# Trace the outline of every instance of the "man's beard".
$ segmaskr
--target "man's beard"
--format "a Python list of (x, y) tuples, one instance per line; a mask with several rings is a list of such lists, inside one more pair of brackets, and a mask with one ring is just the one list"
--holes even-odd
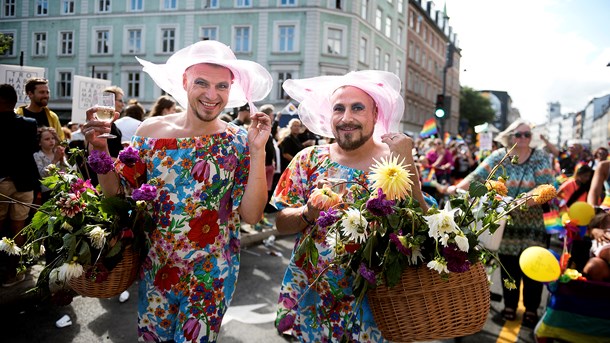
[(47, 106), (48, 102), (48, 100), (46, 99), (41, 99), (33, 102), (39, 107), (43, 107)]
[[(362, 135), (357, 141), (354, 137), (358, 132), (354, 132), (352, 133), (336, 134), (336, 141), (340, 148), (347, 151), (352, 151), (357, 149), (366, 143), (372, 136), (372, 132), (368, 135)], [(337, 132), (338, 130), (340, 128), (337, 128)]]
[(200, 120), (204, 122), (211, 122), (215, 120), (220, 114), (220, 112), (216, 114), (215, 115), (211, 113), (208, 115), (202, 115), (202, 114), (198, 112), (196, 108), (193, 108), (193, 111), (196, 117)]

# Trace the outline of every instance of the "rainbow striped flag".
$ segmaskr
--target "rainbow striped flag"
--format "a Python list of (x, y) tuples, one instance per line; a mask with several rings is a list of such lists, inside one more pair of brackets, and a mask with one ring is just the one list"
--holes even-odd
[(444, 144), (447, 145), (451, 142), (452, 139), (450, 134), (449, 132), (445, 132), (444, 137)]
[(436, 119), (434, 118), (430, 118), (425, 122), (419, 135), (423, 138), (429, 137), (433, 135), (438, 133), (437, 127), (436, 124)]
[(434, 182), (436, 181), (435, 170), (434, 168), (426, 168), (421, 171), (422, 177), (422, 186), (434, 187)]
[(543, 213), (544, 224), (548, 234), (552, 234), (559, 233), (563, 232), (564, 230), (559, 211), (555, 210), (551, 210), (553, 211)]
[(455, 139), (458, 144), (464, 144), (466, 143), (462, 136), (458, 134)]

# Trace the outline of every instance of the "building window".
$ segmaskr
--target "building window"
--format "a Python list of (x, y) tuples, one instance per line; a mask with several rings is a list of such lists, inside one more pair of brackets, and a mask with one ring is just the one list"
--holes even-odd
[(236, 0), (236, 7), (251, 7), (252, 5), (252, 1), (250, 0)]
[(109, 72), (107, 71), (95, 71), (94, 74), (94, 78), (99, 79), (109, 80)]
[(233, 48), (235, 52), (244, 53), (250, 52), (250, 27), (234, 27), (234, 41)]
[(59, 55), (62, 56), (68, 56), (73, 54), (74, 37), (74, 33), (71, 31), (68, 31), (64, 32), (60, 32), (59, 35)]
[(342, 9), (342, 1), (340, 0), (335, 0), (335, 8), (338, 9)]
[(386, 18), (385, 27), (385, 33), (386, 37), (391, 38), (392, 21), (393, 20), (389, 17)]
[(278, 88), (277, 86), (278, 91), (277, 95), (277, 99), (288, 99), (289, 97), (287, 93), (283, 89), (282, 85), (285, 80), (293, 78), (292, 77), (292, 73), (290, 72), (278, 72), (278, 79), (277, 77), (278, 83)]
[(109, 0), (98, 0), (97, 12), (100, 13), (107, 13), (111, 12), (111, 1)]
[(15, 17), (16, 15), (16, 0), (5, 0), (1, 2), (3, 3), (2, 10), (2, 17)]
[(278, 25), (279, 43), (278, 47), (280, 52), (295, 52), (295, 25)]
[(403, 0), (398, 0), (397, 3), (397, 9), (398, 13), (403, 13), (403, 8), (404, 4)]
[(177, 0), (163, 0), (163, 10), (176, 10), (177, 8)]
[(145, 0), (129, 0), (129, 7), (128, 11), (136, 12), (143, 11), (143, 1)]
[(161, 31), (161, 53), (172, 53), (175, 51), (176, 43), (176, 29), (174, 28), (162, 28)]
[(65, 15), (74, 14), (75, 12), (75, 5), (74, 0), (62, 0), (61, 7), (61, 14)]
[(381, 56), (381, 49), (378, 47), (375, 48), (374, 57), (374, 67), (376, 70), (380, 70), (380, 66), (381, 60), (380, 62)]
[(63, 99), (72, 97), (72, 71), (59, 71), (57, 79), (57, 98)]
[(33, 55), (36, 56), (46, 56), (47, 54), (47, 34), (44, 32), (36, 32), (32, 35), (34, 35), (34, 42)]
[(136, 71), (132, 71), (134, 72), (127, 72), (127, 83), (126, 96), (130, 98), (139, 98), (141, 95), (141, 87), (140, 83), (141, 77), (141, 73)]
[(360, 39), (359, 54), (359, 61), (363, 63), (365, 63), (367, 62), (367, 58), (368, 42), (366, 38), (365, 37), (361, 37)]
[(8, 37), (12, 38), (9, 45), (1, 56), (4, 57), (11, 57), (15, 56), (15, 41), (14, 36), (15, 38), (15, 32), (0, 32), (2, 34), (6, 37)]
[(342, 55), (343, 30), (336, 28), (327, 28), (327, 53), (335, 55)]
[(296, 6), (296, 0), (281, 0), (280, 2), (280, 6)]
[(35, 14), (38, 16), (47, 16), (48, 14), (48, 0), (36, 0), (36, 5)]
[(368, 17), (369, 4), (369, 0), (361, 0), (361, 5), (360, 14), (362, 18), (366, 21)]
[(404, 30), (402, 26), (398, 26), (397, 28), (396, 43), (398, 44), (402, 44), (403, 36), (403, 30)]
[(382, 29), (382, 13), (381, 9), (377, 8), (376, 10), (375, 23), (375, 28), (379, 31), (383, 30)]
[(219, 1), (217, 0), (204, 0), (204, 8), (218, 8), (219, 6)]
[(401, 75), (401, 61), (397, 59), (395, 63), (395, 74), (400, 77)]
[(127, 29), (127, 54), (137, 54), (143, 52), (142, 45), (142, 29), (137, 28)]
[(384, 56), (384, 66), (383, 70), (388, 71), (389, 71), (390, 61), (390, 54), (387, 54), (387, 52)]
[(216, 27), (201, 27), (200, 30), (200, 36), (201, 40), (217, 40), (218, 32), (218, 28)]
[(98, 54), (110, 54), (111, 52), (110, 45), (111, 39), (110, 34), (110, 30), (106, 29), (95, 30), (95, 53)]

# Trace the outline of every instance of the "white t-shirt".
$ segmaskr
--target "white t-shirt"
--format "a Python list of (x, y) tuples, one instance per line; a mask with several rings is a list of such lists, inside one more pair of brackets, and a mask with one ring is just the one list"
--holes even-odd
[(118, 127), (121, 132), (122, 136), (121, 143), (127, 142), (128, 144), (131, 140), (137, 129), (142, 122), (138, 120), (128, 116), (117, 119), (114, 124)]

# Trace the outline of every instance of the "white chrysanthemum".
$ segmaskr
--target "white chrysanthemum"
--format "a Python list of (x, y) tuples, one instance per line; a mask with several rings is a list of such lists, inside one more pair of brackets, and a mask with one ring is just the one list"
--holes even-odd
[(427, 216), (424, 216), (429, 228), (429, 236), (433, 238), (441, 238), (445, 234), (453, 233), (457, 233), (459, 229), (457, 225), (454, 220), (455, 212), (456, 214), (457, 208), (449, 211), (445, 210), (440, 210), (438, 213)]
[(366, 238), (366, 228), (369, 222), (362, 216), (360, 211), (356, 209), (351, 208), (346, 211), (341, 223), (342, 228), (342, 232), (349, 237), (354, 241), (358, 243), (364, 242)]
[(424, 261), (424, 258), (419, 247), (413, 246), (414, 247), (410, 247), (411, 251), (411, 255), (409, 257), (409, 264), (412, 265), (417, 265), (419, 261)]
[(98, 226), (95, 226), (88, 234), (92, 242), (93, 247), (97, 249), (101, 249), (103, 248), (106, 241), (106, 236), (110, 235), (105, 230)]
[(468, 252), (469, 248), (469, 244), (468, 240), (464, 235), (460, 233), (455, 236), (455, 240), (456, 244), (460, 250), (464, 252)]
[(0, 251), (4, 251), (5, 252), (9, 255), (20, 255), (21, 253), (21, 248), (13, 241), (15, 240), (5, 237), (4, 236), (0, 242)]
[(64, 263), (59, 267), (51, 271), (52, 274), (57, 269), (57, 282), (65, 283), (69, 280), (73, 278), (77, 278), (81, 276), (84, 271), (82, 265), (75, 262), (68, 263)]
[(427, 265), (427, 267), (440, 273), (449, 273), (446, 261), (441, 258), (435, 258), (434, 260), (430, 261)]
[(37, 254), (34, 249), (34, 245), (31, 243), (28, 244), (23, 247), (23, 252), (29, 256), (32, 256), (30, 257), (35, 258), (40, 257), (44, 255), (46, 250), (45, 249), (44, 245), (40, 245), (39, 251)]

